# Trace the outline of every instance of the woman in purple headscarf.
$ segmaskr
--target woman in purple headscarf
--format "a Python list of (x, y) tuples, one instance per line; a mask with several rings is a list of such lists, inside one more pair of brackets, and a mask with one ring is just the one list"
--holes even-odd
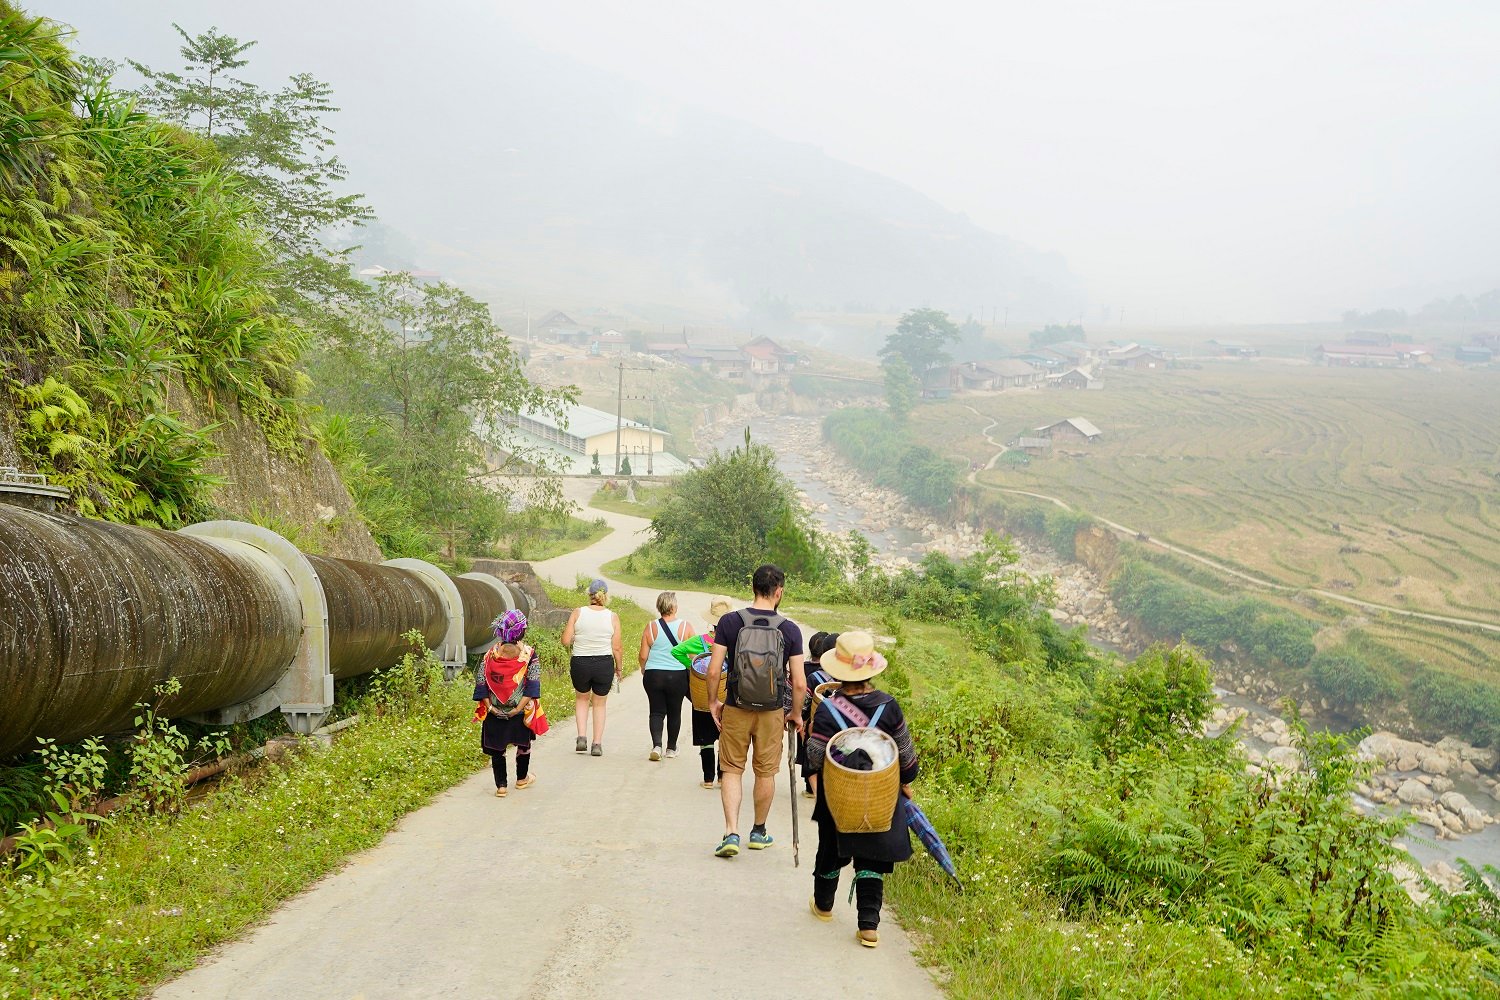
[(493, 626), (497, 641), (486, 653), (482, 661), (473, 696), (477, 703), (475, 718), (482, 721), (481, 743), (483, 751), (491, 757), (497, 798), (508, 795), (508, 782), (506, 752), (509, 746), (516, 746), (516, 788), (523, 789), (534, 783), (535, 777), (528, 772), (532, 738), (546, 732), (547, 722), (539, 707), (541, 670), (539, 658), (532, 647), (523, 642), (528, 620), (521, 612), (512, 610), (497, 618)]

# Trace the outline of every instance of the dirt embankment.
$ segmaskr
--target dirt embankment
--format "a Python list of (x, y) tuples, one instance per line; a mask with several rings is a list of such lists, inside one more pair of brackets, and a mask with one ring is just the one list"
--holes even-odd
[(384, 557), (354, 507), (353, 501), (334, 467), (314, 441), (306, 440), (303, 454), (295, 457), (274, 452), (262, 431), (232, 403), (225, 406), (222, 416), (215, 417), (199, 404), (193, 403), (183, 407), (185, 419), (200, 425), (219, 423), (213, 438), (222, 455), (207, 464), (207, 471), (224, 479), (224, 484), (216, 489), (212, 501), (224, 518), (254, 522), (282, 534), (303, 550), (341, 558), (378, 562)]

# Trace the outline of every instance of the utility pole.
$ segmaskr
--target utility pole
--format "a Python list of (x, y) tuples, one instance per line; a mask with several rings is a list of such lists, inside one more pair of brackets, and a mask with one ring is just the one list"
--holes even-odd
[(654, 475), (654, 433), (656, 394), (655, 370), (653, 364), (651, 371), (650, 418), (647, 433), (647, 448), (648, 476)]
[[(654, 367), (626, 366), (622, 360), (618, 365), (616, 450), (614, 475), (619, 476), (620, 472), (622, 449), (623, 403), (625, 397), (623, 391), (623, 379), (625, 370), (638, 371), (655, 371)], [(638, 395), (627, 397), (633, 400), (650, 399), (652, 406), (652, 421), (654, 425), (654, 407), (655, 401), (653, 380), (653, 393), (650, 397)], [(648, 428), (647, 436), (648, 442), (648, 471), (651, 467), (650, 444), (651, 436)]]
[(618, 364), (617, 405), (617, 419), (616, 448), (614, 470), (614, 474), (617, 478), (620, 473), (622, 433), (623, 391), (623, 379), (625, 367), (623, 361)]

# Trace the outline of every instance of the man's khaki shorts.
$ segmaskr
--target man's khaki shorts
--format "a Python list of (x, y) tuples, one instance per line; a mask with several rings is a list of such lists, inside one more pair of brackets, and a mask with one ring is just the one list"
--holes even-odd
[(754, 712), (727, 705), (722, 710), (719, 743), (720, 766), (723, 771), (739, 774), (744, 772), (750, 747), (754, 748), (753, 771), (758, 776), (774, 776), (780, 771), (784, 738), (785, 716), (780, 710)]

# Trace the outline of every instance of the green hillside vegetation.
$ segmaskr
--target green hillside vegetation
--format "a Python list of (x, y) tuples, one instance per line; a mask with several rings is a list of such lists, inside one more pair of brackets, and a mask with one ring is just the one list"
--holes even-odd
[[(332, 149), (329, 87), (302, 73), (272, 93), (236, 77), (251, 45), (215, 32), (183, 37), (181, 73), (136, 66), (149, 82), (138, 96), (113, 87), (109, 66), (71, 55), (53, 23), (29, 17), (0, 0), (0, 320), (11, 333), (0, 347), (0, 452), (70, 488), (83, 515), (170, 528), (218, 515), (252, 519), (297, 536), (307, 527), (288, 515), (270, 482), (276, 471), (240, 468), (233, 509), (221, 509), (220, 447), (257, 448), (240, 426), (255, 426), (282, 467), (301, 465), (321, 450), (334, 462), (365, 525), (385, 554), (455, 561), (531, 530), (509, 514), (509, 481), (488, 478), (508, 442), (497, 413), (515, 406), (557, 408), (571, 393), (532, 386), (485, 306), (452, 285), (421, 286), (400, 274), (368, 287), (352, 279), (345, 256), (322, 243), (329, 227), (367, 222), (372, 212), (358, 197), (334, 190), (346, 173)], [(555, 482), (543, 481), (523, 498), (557, 520), (566, 510)], [(330, 475), (308, 479), (343, 494)], [(349, 505), (342, 495), (324, 501), (340, 511)]]
[(783, 610), (809, 628), (869, 628), (895, 646), (879, 684), (902, 699), (923, 759), (916, 794), (953, 852), (964, 887), (961, 893), (923, 856), (890, 878), (890, 898), (950, 995), (957, 997), (1500, 996), (1492, 887), (1472, 872), (1471, 895), (1416, 905), (1393, 873), (1410, 861), (1389, 843), (1404, 823), (1357, 814), (1352, 807), (1352, 788), (1366, 771), (1354, 757), (1352, 739), (1293, 727), (1306, 770), (1279, 777), (1246, 769), (1233, 731), (1212, 739), (1198, 734), (1212, 704), (1208, 662), (1190, 647), (1156, 647), (1129, 664), (1092, 652), (1078, 631), (1062, 632), (1046, 613), (1048, 588), (1013, 571), (1014, 553), (993, 539), (988, 549), (961, 562), (930, 554), (920, 569), (887, 576), (867, 569), (841, 584), (819, 586), (793, 581)]
[(80, 66), (55, 36), (55, 28), (0, 2), (0, 321), (10, 333), (0, 345), (0, 386), (17, 448), (27, 463), (73, 489), (80, 512), (113, 520), (176, 526), (208, 511), (214, 482), (202, 469), (212, 447), (205, 428), (189, 426), (177, 414), (185, 392), (215, 401), (233, 400), (281, 451), (302, 447), (300, 394), (306, 386), (295, 367), (308, 335), (276, 309), (276, 261), (251, 224), (253, 210), (236, 177), (224, 169), (209, 142), (136, 111), (130, 98)]

